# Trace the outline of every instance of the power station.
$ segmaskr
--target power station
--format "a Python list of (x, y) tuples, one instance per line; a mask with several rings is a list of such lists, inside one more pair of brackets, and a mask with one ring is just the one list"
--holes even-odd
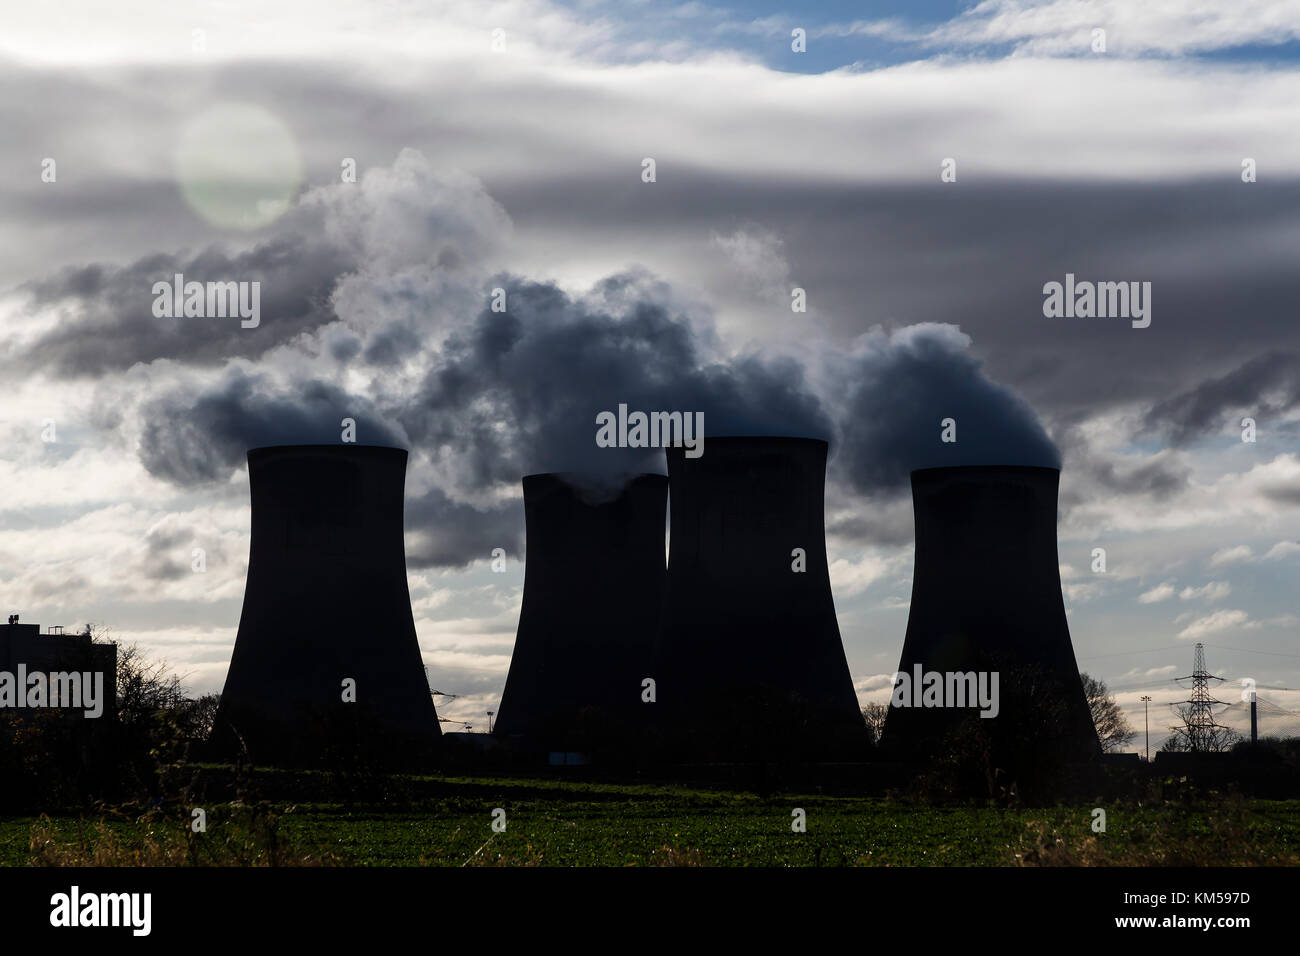
[[(1018, 466), (972, 466), (922, 469), (911, 473), (915, 527), (915, 558), (910, 611), (897, 682), (913, 682), (918, 675), (997, 674), (1001, 702), (989, 725), (1015, 726), (1038, 737), (1044, 746), (1063, 747), (1069, 756), (1083, 758), (1098, 751), (1098, 741), (1077, 668), (1062, 597), (1057, 548), (1058, 468)], [(914, 706), (890, 706), (881, 744), (898, 755), (924, 757), (959, 723), (977, 712), (944, 699), (938, 706)]]
[(659, 625), (665, 578), (665, 512), (668, 481), (663, 475), (638, 474), (616, 493), (584, 489), (573, 476), (537, 473), (523, 478), (527, 547), (524, 590), (515, 646), (495, 728), (496, 734), (514, 741), (525, 751), (606, 756), (634, 746), (646, 728), (650, 705), (643, 701), (643, 681), (652, 676), (654, 647)]
[(212, 737), (219, 752), (243, 754), (255, 762), (317, 763), (338, 754), (364, 753), (416, 761), (427, 752), (440, 733), (417, 642), (408, 591), (403, 536), (405, 449), (349, 445), (299, 445), (257, 448), (248, 453), (252, 522), (248, 575), (238, 633)]
[[(568, 474), (536, 474), (523, 479), (528, 556), (519, 626), (494, 733), (524, 753), (626, 755), (653, 741), (666, 743), (666, 757), (685, 761), (852, 760), (864, 756), (866, 733), (839, 632), (829, 578), (823, 513), (827, 442), (802, 437), (714, 437), (700, 458), (667, 448), (668, 476), (639, 474), (611, 493)], [(214, 730), (218, 751), (242, 754), (256, 762), (317, 763), (337, 753), (392, 755), (409, 762), (427, 754), (440, 734), (415, 635), (406, 580), (402, 519), (406, 451), (393, 448), (333, 445), (264, 447), (248, 452), (253, 519), (249, 569), (238, 635)], [(1005, 726), (1044, 723), (1043, 735), (1080, 756), (1097, 751), (1097, 741), (1073, 653), (1061, 593), (1056, 546), (1057, 468), (988, 466), (925, 469), (911, 473), (917, 541), (912, 600), (899, 674), (998, 674), (1003, 704), (994, 718)], [(890, 706), (882, 744), (896, 753), (926, 756), (973, 707)], [(665, 506), (671, 495), (670, 554), (664, 569)]]
[(828, 444), (818, 439), (782, 437), (709, 437), (702, 457), (688, 458), (681, 447), (667, 448), (671, 519), (667, 593), (657, 676), (657, 695), (662, 716), (684, 758), (724, 760), (831, 759), (858, 757), (865, 742), (864, 725), (840, 637), (830, 585), (824, 532), (824, 486)]

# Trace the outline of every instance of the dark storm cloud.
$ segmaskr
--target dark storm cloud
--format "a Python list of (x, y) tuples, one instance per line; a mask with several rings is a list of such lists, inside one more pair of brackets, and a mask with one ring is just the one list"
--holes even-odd
[(901, 547), (912, 543), (914, 537), (912, 513), (909, 507), (891, 507), (889, 501), (876, 499), (868, 506), (864, 506), (860, 513), (836, 517), (827, 517), (826, 528), (828, 536), (886, 547)]
[(406, 526), (413, 531), (407, 550), (407, 564), (414, 568), (441, 567), (462, 567), (475, 560), (488, 560), (495, 548), (502, 548), (510, 558), (523, 554), (524, 536), (524, 517), (522, 500), (515, 500), (499, 506), (482, 509), (451, 500), (442, 490), (436, 488), (424, 495), (406, 501)]
[[(544, 470), (608, 473), (663, 469), (660, 451), (600, 449), (594, 445), (595, 412), (617, 409), (704, 411), (706, 436), (729, 432), (811, 434), (832, 438), (832, 478), (861, 493), (905, 491), (907, 471), (924, 465), (987, 462), (1055, 464), (1059, 458), (1038, 415), (1057, 433), (1115, 404), (1150, 408), (1145, 427), (1180, 442), (1235, 410), (1281, 412), (1296, 404), (1300, 326), (1280, 320), (1300, 304), (1283, 250), (1300, 206), (1300, 185), (1284, 183), (1242, 185), (965, 182), (953, 188), (730, 180), (680, 167), (653, 194), (628, 189), (620, 169), (576, 180), (499, 181), (488, 185), (513, 216), (517, 230), (590, 250), (593, 235), (625, 237), (634, 218), (639, 247), (663, 247), (673, 237), (708, 234), (754, 218), (783, 239), (792, 279), (804, 287), (834, 341), (846, 341), (880, 323), (891, 329), (929, 323), (958, 325), (972, 343), (958, 344), (939, 331), (913, 331), (907, 348), (852, 351), (831, 375), (809, 375), (796, 363), (761, 351), (725, 360), (707, 332), (634, 277), (611, 278), (580, 300), (547, 283), (509, 279), (509, 311), (465, 316), (441, 345), (411, 330), (409, 315), (368, 327), (364, 337), (342, 327), (327, 334), (323, 352), (334, 359), (389, 369), (413, 356), (433, 365), (414, 394), (388, 394), (367, 412), (455, 475), (443, 499), (430, 500), (428, 515), (445, 515), (447, 546), (432, 542), (425, 558), (435, 565), (481, 551), (477, 527), (508, 537), (503, 517), (456, 501), (488, 488), (516, 487), (521, 474)], [(49, 281), (48, 300), (88, 303), (87, 324), (42, 338), (42, 358), (65, 370), (104, 374), (158, 356), (198, 365), (261, 350), (240, 351), (263, 331), (279, 340), (333, 319), (325, 305), (336, 278), (354, 263), (297, 228), (245, 255), (265, 254), (278, 243), (286, 261), (300, 244), (307, 264), (293, 298), (321, 310), (274, 329), (265, 280), (261, 330), (225, 329), (229, 347), (218, 341), (157, 342), (142, 336), (85, 335), (123, 294), (113, 290), (141, 265), (67, 272)], [(1068, 270), (1081, 278), (1153, 281), (1155, 314), (1149, 330), (1107, 320), (1048, 320), (1041, 315), (1043, 282), (1060, 280)], [(179, 481), (204, 481), (243, 461), (227, 437), (267, 429), (256, 408), (219, 429), (213, 446), (147, 431), (140, 450), (151, 470)], [(1086, 492), (1166, 498), (1186, 485), (1187, 466), (1168, 457), (1132, 469), (1067, 445), (1066, 466), (1087, 474)], [(306, 423), (319, 411), (300, 408), (304, 395), (263, 385), (261, 397), (245, 399)], [(958, 420), (958, 443), (939, 444), (940, 418)], [(841, 534), (897, 537), (847, 521)], [(144, 315), (151, 324), (149, 284), (141, 282)], [(154, 257), (166, 273), (176, 257)], [(328, 441), (337, 441), (337, 416), (332, 416)]]
[(1089, 466), (1088, 471), (1106, 491), (1129, 496), (1148, 496), (1158, 500), (1169, 498), (1185, 489), (1192, 474), (1191, 466), (1184, 464), (1153, 461), (1123, 472), (1112, 461), (1092, 461)]
[(386, 424), (373, 410), (369, 402), (323, 381), (293, 382), (287, 388), (274, 385), (266, 378), (231, 368), (217, 384), (196, 393), (181, 385), (143, 405), (143, 424), (139, 448), (140, 460), (152, 474), (178, 485), (188, 486), (222, 481), (245, 462), (249, 448), (279, 444), (338, 444), (341, 439), (343, 418), (355, 419), (357, 444), (406, 446), (398, 431)]
[(75, 572), (64, 572), (60, 577), (61, 569), (44, 570), (31, 587), (31, 593), (35, 598), (60, 600), (66, 599), (67, 595), (85, 592), (92, 587), (91, 583), (83, 576)]
[(146, 579), (154, 581), (166, 581), (177, 580), (192, 572), (188, 545), (193, 535), (188, 529), (176, 526), (170, 527), (160, 526), (148, 531), (145, 542), (145, 555), (141, 565), (141, 571)]
[[(69, 269), (26, 286), (35, 307), (59, 310), (65, 317), (14, 356), (17, 362), (63, 375), (99, 377), (126, 370), (134, 365), (168, 358), (192, 365), (218, 365), (231, 358), (254, 358), (302, 333), (336, 321), (328, 299), (338, 277), (352, 267), (351, 257), (334, 246), (291, 231), (234, 255), (213, 247), (193, 255), (155, 254), (121, 267), (94, 265)], [(255, 328), (242, 328), (238, 318), (156, 318), (153, 313), (155, 281), (171, 282), (175, 273), (182, 273), (186, 282), (260, 281), (261, 323)]]
[(663, 450), (600, 448), (595, 444), (597, 415), (626, 403), (630, 411), (703, 412), (706, 455), (708, 435), (753, 434), (830, 437), (833, 422), (805, 381), (803, 369), (793, 362), (745, 355), (731, 362), (712, 359), (689, 322), (641, 289), (643, 278), (623, 275), (606, 279), (595, 288), (591, 302), (574, 299), (552, 284), (506, 279), (507, 312), (482, 311), (468, 327), (453, 334), (418, 394), (409, 401), (400, 418), (413, 441), (440, 454), (452, 454), (475, 486), (517, 482), (522, 474), (540, 471), (574, 472), (594, 479), (647, 470), (663, 472)]
[[(653, 202), (626, 188), (620, 171), (583, 177), (500, 181), (488, 184), (511, 213), (520, 236), (547, 225), (550, 248), (582, 247), (587, 235), (618, 236), (621, 222), (636, 221), (635, 248), (658, 248), (681, 237), (734, 228), (739, 221), (752, 221), (781, 237), (792, 277), (837, 338), (845, 341), (879, 323), (894, 326), (933, 322), (958, 324), (972, 339), (990, 377), (1016, 390), (1051, 421), (1089, 415), (1118, 404), (1160, 402), (1185, 390), (1189, 381), (1224, 372), (1267, 350), (1300, 352), (1300, 285), (1294, 280), (1294, 235), (1300, 224), (1300, 183), (1279, 179), (1243, 185), (1230, 168), (1221, 181), (1109, 182), (962, 179), (959, 183), (930, 185), (818, 183), (770, 177), (759, 180), (688, 169), (656, 182)], [(1042, 315), (1043, 283), (1063, 280), (1066, 273), (1093, 280), (1145, 280), (1153, 282), (1153, 322), (1147, 329), (1133, 329), (1123, 320), (1047, 319)]]
[[(318, 379), (277, 384), (267, 377), (232, 368), (217, 384), (198, 390), (179, 386), (145, 404), (142, 410), (143, 425), (139, 449), (140, 460), (151, 473), (180, 486), (201, 486), (224, 481), (245, 463), (249, 448), (280, 444), (339, 444), (343, 417), (356, 419), (358, 443), (411, 447), (402, 432), (368, 401)], [(407, 561), (412, 568), (462, 567), (475, 560), (490, 557), (493, 548), (500, 547), (515, 555), (522, 553), (523, 515), (520, 501), (482, 508), (451, 499), (443, 489), (437, 488), (407, 497), (406, 526), (413, 533)], [(149, 578), (172, 581), (190, 572), (183, 547), (189, 532), (163, 528), (148, 535), (143, 570)], [(420, 450), (413, 447), (412, 467)]]
[(352, 359), (362, 351), (363, 344), (361, 338), (348, 329), (339, 328), (326, 336), (326, 342), (330, 355), (339, 362), (346, 362)]
[[(1153, 424), (1185, 431), (1196, 420), (1196, 404), (1172, 407), (1191, 381), (1222, 375), (1268, 351), (1300, 352), (1300, 324), (1288, 321), (1300, 305), (1300, 293), (1285, 255), (1300, 207), (1300, 183), (1281, 181), (1255, 183), (1118, 183), (966, 181), (950, 187), (821, 184), (774, 178), (751, 182), (687, 168), (656, 184), (652, 203), (642, 191), (628, 190), (621, 169), (577, 177), (489, 181), (490, 191), (508, 207), (519, 234), (543, 234), (558, 248), (590, 249), (592, 234), (619, 239), (634, 218), (638, 248), (665, 247), (675, 236), (708, 234), (761, 211), (761, 225), (780, 235), (794, 276), (837, 338), (848, 339), (879, 322), (897, 326), (923, 322), (957, 323), (971, 338), (990, 378), (1010, 386), (1051, 423), (1079, 421), (1117, 403), (1163, 405)], [(1107, 320), (1048, 320), (1041, 315), (1042, 283), (1061, 279), (1068, 270), (1081, 277), (1152, 280), (1154, 323), (1142, 331)], [(220, 355), (226, 345), (198, 338), (170, 343), (152, 341), (156, 323), (146, 308), (141, 323), (150, 335), (93, 335), (95, 322), (56, 332), (40, 345), (62, 368), (101, 367), (168, 352)], [(370, 362), (392, 362), (404, 355), (400, 331), (379, 331), (372, 341), (331, 343), (330, 353), (342, 361), (357, 353)], [(256, 354), (263, 340), (293, 330), (291, 321), (274, 328), (266, 318), (260, 330), (213, 330), (238, 355)], [(81, 288), (94, 287), (91, 275), (84, 275)]]
[(1265, 497), (1287, 507), (1300, 507), (1300, 485), (1285, 486), (1266, 488), (1262, 492)]
[[(378, 366), (395, 366), (408, 359), (414, 354), (420, 351), (421, 341), (418, 333), (405, 324), (396, 323), (379, 331), (371, 337), (365, 348), (363, 358), (367, 363)], [(349, 343), (343, 342), (340, 348), (331, 349), (335, 357), (344, 357), (351, 347)]]
[(1060, 429), (1059, 440), (1065, 464), (1071, 476), (1071, 482), (1062, 488), (1059, 504), (1065, 513), (1098, 497), (1145, 497), (1158, 501), (1173, 497), (1187, 488), (1193, 469), (1182, 457), (1168, 453), (1158, 454), (1138, 465), (1121, 466), (1104, 454), (1099, 454), (1079, 427), (1071, 426)]
[[(922, 326), (903, 329), (886, 338), (878, 333), (840, 371), (846, 400), (841, 415), (841, 441), (836, 467), (858, 491), (867, 492), (905, 488), (912, 469), (952, 465), (1030, 465), (1060, 468), (1060, 454), (1030, 407), (1012, 392), (990, 380), (967, 349), (969, 342), (951, 326)], [(951, 419), (955, 441), (944, 441), (944, 421)]]
[(1300, 353), (1271, 351), (1253, 358), (1224, 375), (1206, 380), (1192, 388), (1156, 404), (1145, 416), (1145, 427), (1149, 432), (1165, 435), (1173, 444), (1183, 444), (1217, 431), (1232, 418), (1234, 425), (1239, 425), (1241, 416), (1251, 416), (1259, 420), (1295, 407), (1300, 401)]
[[(833, 471), (858, 492), (903, 493), (911, 469), (938, 464), (1057, 464), (1058, 454), (1030, 409), (1012, 393), (988, 379), (968, 350), (969, 340), (951, 326), (926, 326), (868, 337), (823, 376), (820, 395), (803, 365), (788, 357), (745, 354), (729, 359), (717, 355), (709, 328), (673, 310), (667, 289), (642, 273), (607, 277), (585, 297), (573, 297), (551, 283), (499, 278), (506, 291), (507, 311), (483, 310), (427, 355), (433, 362), (420, 386), (374, 405), (323, 381), (277, 382), (233, 368), (216, 384), (196, 393), (180, 387), (145, 405), (140, 454), (150, 472), (182, 485), (221, 481), (243, 464), (248, 447), (281, 443), (338, 442), (341, 417), (356, 417), (362, 441), (410, 447), (415, 468), (427, 456), (446, 483), (408, 503), (412, 566), (459, 566), (488, 555), (495, 546), (518, 552), (523, 517), (517, 500), (505, 505), (473, 505), (504, 490), (514, 494), (523, 475), (543, 471), (566, 472), (592, 489), (617, 488), (629, 473), (664, 470), (662, 448), (603, 448), (596, 445), (597, 414), (627, 404), (629, 411), (703, 412), (705, 437), (731, 434), (812, 436), (832, 440)], [(831, 530), (841, 536), (902, 543), (902, 523), (846, 519)], [(958, 419), (958, 444), (940, 443), (940, 419)], [(419, 346), (399, 333), (400, 358)]]

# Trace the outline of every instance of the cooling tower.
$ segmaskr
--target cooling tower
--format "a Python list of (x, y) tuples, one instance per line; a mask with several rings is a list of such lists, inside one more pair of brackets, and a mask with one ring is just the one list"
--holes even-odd
[(665, 620), (660, 645), (658, 697), (682, 758), (727, 760), (824, 759), (856, 756), (864, 741), (864, 726), (840, 637), (830, 586), (824, 536), (824, 484), (828, 443), (811, 438), (710, 437), (700, 458), (688, 458), (681, 446), (667, 449), (670, 495), (670, 546)]
[[(987, 729), (1049, 746), (1073, 758), (1095, 753), (1098, 746), (1072, 646), (1062, 598), (1056, 538), (1059, 470), (1046, 467), (990, 466), (931, 468), (912, 472), (915, 531), (915, 560), (910, 612), (899, 670), (912, 684), (916, 674), (998, 672), (1000, 702), (998, 716), (975, 719), (973, 727), (988, 721)], [(907, 707), (890, 705), (882, 745), (903, 756), (923, 756), (960, 721), (970, 721), (978, 709), (916, 705), (916, 693), (910, 693)]]
[[(218, 713), (214, 741), (220, 751), (244, 751), (255, 762), (316, 763), (337, 758), (378, 757), (418, 760), (440, 734), (418, 647), (408, 593), (403, 538), (404, 479), (407, 454), (403, 449), (349, 445), (264, 447), (248, 452), (252, 521), (248, 574), (238, 633)], [(343, 700), (348, 686), (354, 689), (354, 701)]]
[(640, 474), (614, 495), (584, 491), (560, 474), (537, 474), (523, 478), (527, 544), (524, 590), (515, 647), (494, 731), (535, 751), (593, 751), (602, 757), (623, 755), (644, 731), (647, 704), (642, 702), (642, 681), (652, 675), (652, 661), (663, 596), (667, 480), (663, 475)]

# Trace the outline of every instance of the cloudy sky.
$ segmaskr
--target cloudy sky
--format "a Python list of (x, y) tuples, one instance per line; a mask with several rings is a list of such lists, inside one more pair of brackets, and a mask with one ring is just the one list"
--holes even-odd
[[(0, 16), (0, 487), (0, 595), (25, 621), (70, 628), (93, 621), (167, 659), (196, 693), (220, 689), (237, 627), (248, 547), (246, 448), (279, 441), (336, 441), (343, 416), (357, 419), (360, 440), (408, 446), (407, 552), (417, 632), (443, 716), (482, 725), (505, 683), (523, 581), (522, 473), (644, 464), (594, 454), (592, 411), (617, 406), (704, 409), (707, 432), (819, 434), (833, 443), (826, 506), (833, 580), (848, 659), (863, 701), (886, 699), (906, 626), (912, 555), (908, 468), (956, 462), (1061, 463), (1060, 565), (1079, 665), (1110, 684), (1141, 725), (1141, 694), (1152, 695), (1153, 746), (1163, 739), (1197, 640), (1233, 702), (1244, 676), (1259, 682), (1263, 731), (1300, 731), (1300, 511), (1300, 4), (1297, 0), (816, 3), (651, 4), (648, 0), (379, 3), (354, 0), (97, 5), (88, 1), (14, 5)], [(152, 285), (178, 272), (198, 281), (260, 281), (262, 322), (154, 316)], [(1149, 327), (1121, 318), (1045, 318), (1043, 285), (1081, 280), (1151, 282)], [(946, 416), (960, 422), (956, 446), (934, 441)], [(505, 575), (489, 571), (494, 547), (511, 556)], [(506, 315), (487, 307), (496, 288), (507, 290)], [(206, 571), (191, 571), (193, 548), (206, 551)], [(1240, 704), (1224, 720), (1244, 728)]]

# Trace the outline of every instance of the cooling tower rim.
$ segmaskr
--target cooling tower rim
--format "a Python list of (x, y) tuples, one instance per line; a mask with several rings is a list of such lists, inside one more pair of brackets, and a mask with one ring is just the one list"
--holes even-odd
[(997, 473), (1005, 473), (1020, 474), (1026, 476), (1036, 475), (1044, 477), (1061, 474), (1061, 468), (1049, 466), (1007, 465), (996, 464), (994, 465), (970, 465), (940, 466), (915, 469), (910, 472), (911, 478), (938, 478), (946, 476), (975, 475), (981, 474), (991, 476)]
[(569, 496), (590, 506), (600, 506), (612, 504), (630, 494), (638, 495), (647, 493), (666, 495), (668, 490), (668, 476), (660, 473), (647, 472), (633, 473), (621, 476), (621, 480), (600, 480), (611, 476), (593, 476), (570, 472), (544, 472), (523, 476), (521, 483), (525, 504), (558, 494)]
[(249, 461), (278, 457), (295, 457), (300, 455), (311, 457), (323, 456), (349, 458), (388, 458), (406, 460), (409, 451), (393, 445), (347, 444), (301, 444), (269, 445), (250, 448), (247, 453)]
[[(521, 481), (526, 482), (538, 480), (557, 480), (573, 486), (578, 486), (576, 479), (584, 479), (596, 480), (601, 476), (587, 475), (577, 472), (540, 472), (524, 475)], [(660, 479), (666, 483), (668, 476), (660, 472), (636, 472), (627, 474), (625, 485), (641, 479)]]
[[(713, 435), (706, 432), (704, 436), (705, 458), (710, 447), (720, 444), (724, 447), (740, 448), (749, 447), (795, 447), (806, 448), (812, 446), (821, 446), (829, 449), (830, 440), (813, 437), (750, 435)], [(666, 446), (665, 451), (671, 453), (683, 453), (686, 449), (681, 445)]]

